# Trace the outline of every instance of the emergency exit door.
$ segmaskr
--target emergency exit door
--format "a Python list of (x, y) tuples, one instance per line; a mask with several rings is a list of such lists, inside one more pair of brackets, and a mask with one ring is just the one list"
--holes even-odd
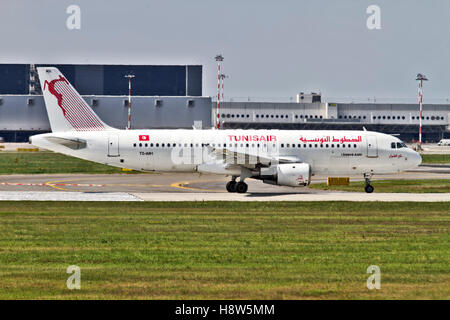
[(118, 157), (119, 155), (119, 140), (118, 135), (110, 135), (108, 139), (108, 156), (111, 157)]

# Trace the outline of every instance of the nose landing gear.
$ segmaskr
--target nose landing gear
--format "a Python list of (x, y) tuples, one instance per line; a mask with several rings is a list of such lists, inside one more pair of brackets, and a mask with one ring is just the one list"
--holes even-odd
[(365, 182), (365, 188), (364, 188), (366, 193), (372, 193), (374, 191), (374, 187), (370, 184), (372, 175), (371, 173), (366, 173), (364, 174)]

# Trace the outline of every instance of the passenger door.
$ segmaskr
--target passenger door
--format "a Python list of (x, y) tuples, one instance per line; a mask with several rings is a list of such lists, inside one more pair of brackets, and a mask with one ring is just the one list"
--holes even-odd
[(367, 146), (367, 157), (369, 157), (373, 158), (378, 157), (378, 153), (377, 142), (376, 136), (367, 136), (366, 140)]

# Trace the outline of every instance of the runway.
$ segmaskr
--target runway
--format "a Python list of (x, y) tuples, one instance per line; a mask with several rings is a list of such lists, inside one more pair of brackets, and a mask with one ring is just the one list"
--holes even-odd
[[(248, 194), (229, 194), (225, 189), (225, 185), (229, 178), (223, 176), (200, 174), (153, 173), (155, 174), (98, 174), (4, 175), (0, 176), (0, 200), (31, 200), (94, 201), (450, 201), (450, 193), (432, 194), (392, 194), (374, 193), (369, 195), (363, 192), (334, 192), (304, 188), (283, 187), (264, 184), (260, 181), (248, 179), (249, 190)], [(414, 170), (396, 174), (374, 176), (373, 180), (410, 179), (450, 179), (450, 165), (430, 165), (420, 167)], [(326, 176), (314, 176), (313, 183), (326, 181)], [(363, 180), (361, 176), (350, 176), (351, 181)]]

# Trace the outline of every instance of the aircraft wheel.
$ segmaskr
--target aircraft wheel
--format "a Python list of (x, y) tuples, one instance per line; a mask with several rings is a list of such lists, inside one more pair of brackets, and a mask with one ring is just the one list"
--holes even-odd
[(248, 185), (244, 182), (238, 182), (236, 186), (236, 191), (239, 193), (246, 193), (248, 189)]
[(371, 185), (369, 184), (365, 186), (365, 192), (368, 193), (372, 193), (374, 191), (374, 187)]
[(226, 188), (228, 192), (235, 192), (237, 191), (236, 188), (237, 183), (234, 181), (230, 181), (226, 184)]

